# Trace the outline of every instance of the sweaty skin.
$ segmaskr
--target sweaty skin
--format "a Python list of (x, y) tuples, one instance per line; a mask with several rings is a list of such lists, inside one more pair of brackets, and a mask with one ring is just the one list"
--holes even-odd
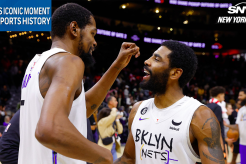
[[(96, 43), (94, 38), (96, 31), (96, 26), (94, 18), (91, 16), (91, 23), (81, 30), (75, 21), (71, 22), (63, 38), (53, 38), (52, 43), (52, 48), (57, 47), (63, 49), (71, 53), (59, 53), (52, 56), (46, 61), (39, 75), (39, 88), (44, 100), (40, 118), (37, 125), (35, 136), (40, 143), (62, 155), (72, 158), (85, 161), (96, 164), (105, 164), (112, 163), (112, 157), (111, 152), (86, 139), (74, 126), (69, 120), (68, 118), (73, 102), (82, 92), (82, 85), (81, 87), (85, 67), (84, 63), (79, 56), (79, 50), (78, 50), (80, 35), (83, 34), (83, 50), (87, 53), (91, 47), (95, 47)], [(95, 86), (85, 93), (87, 116), (80, 116), (83, 117), (88, 117), (99, 107), (116, 78), (122, 69), (127, 66), (132, 56), (138, 57), (140, 55), (139, 48), (133, 43), (123, 43), (118, 56), (109, 69)]]

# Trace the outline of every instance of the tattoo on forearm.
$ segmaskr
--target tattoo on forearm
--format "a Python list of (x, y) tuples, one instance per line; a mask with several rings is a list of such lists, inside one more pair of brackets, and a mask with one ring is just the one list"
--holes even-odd
[(122, 161), (122, 158), (118, 158), (115, 162), (114, 160), (114, 164), (127, 164), (127, 162)]
[(203, 155), (208, 159), (217, 163), (221, 164), (225, 164), (224, 160), (219, 160), (211, 157), (207, 155), (203, 152)]
[(105, 162), (105, 159), (101, 157), (98, 158), (98, 159), (93, 162), (93, 164), (97, 164), (100, 163)]
[(115, 69), (120, 70), (120, 68), (118, 67), (114, 67)]
[[(208, 145), (208, 149), (211, 156), (212, 155), (216, 160), (221, 161), (225, 160), (224, 159), (222, 150), (220, 140), (220, 132), (221, 134), (220, 126), (217, 122), (215, 118), (213, 117), (209, 119), (204, 123), (208, 122), (208, 120), (211, 120), (210, 125), (212, 133), (212, 138), (207, 137), (203, 139), (207, 144)], [(213, 158), (211, 157), (203, 155), (206, 157), (210, 157), (207, 159)]]
[(98, 106), (95, 104), (93, 104), (91, 107), (92, 111), (93, 110)]

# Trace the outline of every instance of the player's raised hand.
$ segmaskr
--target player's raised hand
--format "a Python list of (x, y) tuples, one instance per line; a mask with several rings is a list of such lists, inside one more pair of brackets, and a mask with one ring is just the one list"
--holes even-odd
[(139, 50), (140, 48), (134, 43), (127, 42), (123, 42), (122, 46), (121, 47), (120, 51), (116, 60), (115, 61), (115, 65), (116, 63), (120, 70), (121, 69), (122, 69), (127, 66), (130, 61), (131, 57), (134, 55), (136, 58), (140, 56), (140, 52)]

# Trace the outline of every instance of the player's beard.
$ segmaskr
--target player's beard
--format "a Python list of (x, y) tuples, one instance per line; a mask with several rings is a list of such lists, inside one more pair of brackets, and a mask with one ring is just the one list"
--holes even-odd
[(89, 53), (85, 53), (83, 49), (82, 35), (80, 35), (80, 38), (79, 45), (78, 49), (80, 56), (82, 59), (86, 67), (92, 67), (95, 63), (95, 61), (92, 55), (91, 53), (90, 55), (91, 50), (93, 50), (93, 49), (91, 46), (90, 48), (88, 52)]
[(153, 94), (158, 94), (156, 95), (165, 94), (167, 88), (167, 84), (169, 76), (169, 74), (171, 69), (169, 68), (165, 70), (164, 71), (163, 73), (155, 74), (154, 74), (149, 70), (147, 66), (143, 67), (148, 71), (149, 71), (150, 75), (149, 80), (144, 80), (140, 83), (140, 87), (143, 89), (145, 89), (153, 92)]
[(245, 98), (241, 101), (241, 105), (242, 107), (246, 105), (246, 98)]

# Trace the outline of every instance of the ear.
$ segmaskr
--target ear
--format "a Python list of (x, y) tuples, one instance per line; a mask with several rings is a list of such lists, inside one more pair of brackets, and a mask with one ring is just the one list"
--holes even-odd
[(170, 75), (170, 79), (174, 80), (178, 80), (181, 76), (183, 72), (184, 71), (180, 68), (173, 68), (172, 70), (171, 68)]
[(79, 27), (76, 21), (72, 21), (69, 26), (69, 29), (72, 36), (77, 37), (79, 34)]

